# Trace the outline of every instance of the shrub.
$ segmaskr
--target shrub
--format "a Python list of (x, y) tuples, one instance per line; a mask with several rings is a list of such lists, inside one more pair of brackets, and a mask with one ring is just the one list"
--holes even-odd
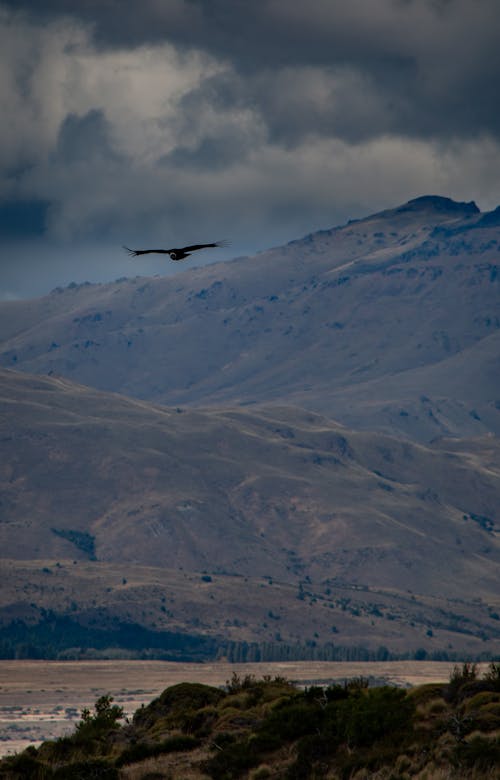
[(250, 769), (260, 762), (254, 746), (250, 744), (247, 740), (231, 743), (203, 764), (203, 769), (209, 776), (215, 780), (231, 780), (241, 777), (242, 773)]
[(349, 694), (349, 690), (347, 686), (334, 685), (330, 685), (325, 691), (325, 696), (328, 702), (332, 702), (342, 700), (348, 698)]
[(412, 701), (402, 689), (388, 687), (370, 689), (358, 695), (353, 695), (343, 701), (337, 702), (331, 707), (335, 707), (335, 725), (340, 738), (344, 740), (352, 747), (359, 747), (371, 745), (377, 740), (388, 737), (395, 738), (409, 731), (412, 725), (414, 713), (414, 706)]
[(99, 780), (118, 780), (119, 776), (118, 770), (105, 760), (84, 760), (63, 766), (56, 769), (51, 776), (54, 780), (90, 780), (90, 778), (99, 778)]
[(165, 718), (165, 723), (171, 727), (185, 728), (189, 729), (193, 713), (205, 707), (214, 706), (226, 696), (225, 692), (211, 686), (195, 683), (180, 683), (164, 690), (161, 695), (147, 706), (136, 711), (133, 718), (133, 725), (146, 729), (150, 728), (161, 718)]
[(442, 683), (426, 683), (408, 691), (408, 695), (416, 705), (425, 704), (430, 701), (439, 698), (443, 696), (443, 687)]
[(43, 764), (38, 761), (35, 757), (26, 751), (16, 755), (7, 757), (5, 763), (6, 775), (1, 775), (12, 779), (13, 780), (24, 780), (24, 778), (31, 778), (34, 780), (49, 780), (52, 776), (52, 771)]
[(311, 775), (311, 768), (319, 763), (328, 759), (334, 751), (336, 746), (334, 742), (328, 738), (318, 734), (313, 735), (307, 735), (300, 740), (297, 746), (297, 756), (294, 764), (290, 766), (287, 772), (287, 780), (308, 780)]
[(479, 711), (474, 712), (474, 720), (477, 728), (482, 731), (489, 732), (498, 730), (500, 727), (500, 703), (496, 702), (491, 702), (481, 707)]
[(477, 677), (477, 664), (464, 663), (461, 668), (455, 665), (452, 672), (448, 683), (443, 692), (444, 698), (451, 703), (455, 703), (459, 700), (461, 691), (466, 684), (476, 681)]
[(93, 715), (86, 707), (81, 714), (82, 719), (76, 726), (75, 738), (78, 742), (100, 737), (109, 731), (118, 727), (118, 721), (124, 717), (123, 708), (117, 705), (112, 705), (113, 697), (108, 695), (103, 695), (95, 702)]
[(500, 704), (500, 692), (490, 691), (482, 691), (467, 700), (463, 705), (466, 712), (470, 713), (489, 705), (493, 703)]
[(278, 749), (281, 747), (282, 741), (278, 735), (271, 732), (272, 733), (261, 731), (256, 734), (252, 734), (247, 741), (249, 745), (257, 754), (268, 753)]
[(259, 734), (269, 734), (277, 737), (282, 741), (291, 741), (299, 738), (321, 727), (323, 716), (323, 712), (321, 706), (315, 702), (306, 702), (302, 697), (301, 701), (290, 703), (272, 710), (266, 718), (259, 730)]
[(212, 706), (208, 706), (194, 712), (186, 717), (183, 721), (182, 726), (183, 730), (198, 737), (206, 736), (210, 733), (212, 728), (218, 717), (218, 710)]
[(250, 674), (245, 675), (244, 677), (240, 677), (236, 672), (233, 672), (231, 679), (226, 681), (227, 692), (231, 694), (236, 693), (247, 690), (253, 687), (258, 683), (254, 675)]
[(62, 763), (70, 760), (75, 748), (74, 740), (69, 736), (65, 736), (53, 741), (49, 740), (43, 743), (38, 749), (38, 755), (41, 760), (48, 762)]
[(148, 758), (172, 752), (189, 751), (193, 749), (199, 745), (199, 741), (193, 737), (188, 735), (176, 735), (156, 744), (141, 742), (135, 744), (124, 750), (115, 762), (115, 767), (121, 767), (125, 765), (138, 762)]
[(500, 764), (500, 739), (489, 739), (479, 736), (475, 736), (468, 741), (458, 744), (455, 748), (453, 755), (453, 761), (456, 767), (461, 767), (466, 766), (484, 772), (494, 771)]
[(500, 690), (500, 663), (491, 662), (489, 666), (488, 670), (484, 675), (484, 679), (488, 682), (492, 684), (492, 690)]

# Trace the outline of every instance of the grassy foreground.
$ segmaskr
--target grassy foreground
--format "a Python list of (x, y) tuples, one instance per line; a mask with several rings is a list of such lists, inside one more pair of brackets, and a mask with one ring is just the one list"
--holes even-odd
[(0, 761), (0, 778), (7, 780), (85, 780), (90, 777), (117, 780), (230, 780), (234, 778), (292, 780), (308, 780), (317, 778), (403, 780), (410, 777), (425, 780), (500, 778), (500, 664), (492, 664), (480, 679), (474, 663), (455, 668), (447, 683), (424, 685), (408, 690), (387, 686), (370, 688), (362, 677), (342, 685), (314, 686), (301, 690), (283, 677), (233, 676), (223, 689), (196, 683), (182, 683), (167, 688), (157, 699), (137, 710), (130, 722), (123, 722), (123, 712), (108, 695), (97, 699), (93, 711), (83, 710), (81, 719), (72, 735), (34, 747)]

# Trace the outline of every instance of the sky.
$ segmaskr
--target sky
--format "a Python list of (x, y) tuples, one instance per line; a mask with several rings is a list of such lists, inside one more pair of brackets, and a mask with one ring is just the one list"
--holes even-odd
[[(197, 264), (251, 254), (430, 193), (475, 202), (483, 212), (500, 205), (500, 29), (496, 0), (185, 0), (0, 0), (0, 301), (37, 296), (74, 281), (100, 282), (138, 274), (178, 273)], [(180, 246), (223, 239), (232, 242), (227, 250), (204, 250), (183, 265), (170, 263), (160, 256), (131, 260), (122, 247)]]

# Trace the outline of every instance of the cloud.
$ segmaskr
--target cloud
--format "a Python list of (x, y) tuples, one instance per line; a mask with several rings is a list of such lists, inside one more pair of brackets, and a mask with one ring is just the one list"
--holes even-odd
[[(178, 106), (184, 95), (197, 88), (201, 79), (211, 77), (217, 66), (205, 55), (195, 52), (188, 56), (167, 44), (125, 51), (96, 49), (88, 30), (67, 20), (55, 21), (41, 28), (23, 16), (4, 14), (0, 41), (4, 63), (1, 95), (8, 119), (0, 127), (0, 145), (4, 153), (0, 166), (2, 201), (34, 200), (52, 203), (47, 228), (58, 238), (118, 232), (123, 221), (128, 221), (127, 206), (129, 198), (122, 188), (131, 184), (136, 214), (144, 190), (155, 191), (158, 196), (153, 216), (173, 191), (162, 176), (160, 159), (177, 148), (183, 128), (178, 117)], [(21, 53), (30, 52), (27, 60)]]
[(119, 162), (120, 156), (114, 151), (110, 137), (110, 127), (102, 109), (92, 109), (82, 116), (70, 113), (66, 116), (60, 127), (56, 145), (51, 161), (56, 165), (72, 165), (82, 163), (88, 164), (96, 161), (100, 163), (110, 159)]
[[(77, 0), (71, 4), (71, 15), (90, 25), (98, 47), (125, 49), (168, 42), (180, 52), (203, 51), (219, 61), (231, 63), (232, 68), (241, 75), (268, 74), (275, 70), (311, 68), (324, 69), (324, 77), (344, 71), (356, 75), (363, 84), (370, 83), (386, 111), (388, 124), (383, 131), (438, 135), (452, 131), (469, 136), (478, 130), (496, 135), (500, 132), (500, 108), (496, 99), (500, 52), (496, 0), (350, 0), (310, 0), (306, 3), (289, 0), (264, 0), (256, 4), (243, 0), (172, 0), (166, 3), (155, 0), (143, 0), (139, 11), (135, 0), (122, 0), (118, 16), (115, 0)], [(43, 3), (16, 0), (12, 5), (51, 19), (68, 12), (68, 4), (58, 0), (47, 0)], [(374, 134), (381, 131), (378, 122), (373, 129)]]

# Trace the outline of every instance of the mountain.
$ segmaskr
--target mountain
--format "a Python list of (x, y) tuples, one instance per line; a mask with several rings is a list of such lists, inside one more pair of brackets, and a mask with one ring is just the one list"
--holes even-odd
[(168, 405), (227, 406), (276, 403), (297, 406), (326, 415), (354, 428), (383, 431), (426, 443), (439, 436), (475, 436), (500, 432), (500, 344), (499, 277), (500, 223), (499, 210), (482, 214), (474, 203), (460, 203), (438, 196), (423, 196), (401, 206), (324, 231), (256, 255), (185, 271), (173, 277), (122, 279), (110, 284), (69, 286), (37, 300), (5, 302), (0, 305), (0, 365), (37, 374), (60, 375), (86, 385)]
[(65, 379), (0, 370), (0, 384), (1, 543), (3, 580), (0, 619), (5, 627), (20, 618), (34, 624), (53, 612), (89, 626), (110, 630), (120, 621), (154, 631), (181, 632), (245, 642), (332, 643), (349, 646), (388, 647), (394, 652), (423, 647), (444, 652), (499, 652), (500, 625), (498, 621), (500, 442), (491, 435), (472, 440), (441, 440), (426, 446), (375, 432), (354, 431), (318, 414), (292, 406), (262, 405), (249, 408), (169, 408), (79, 385)]
[(500, 209), (482, 214), (475, 204), (426, 195), (394, 208), (250, 257), (184, 271), (173, 277), (122, 279), (110, 284), (71, 284), (37, 300), (0, 303), (0, 543), (3, 557), (0, 609), (0, 654), (79, 652), (78, 647), (142, 649), (163, 647), (189, 658), (218, 654), (229, 658), (278, 660), (323, 652), (340, 658), (346, 647), (376, 653), (492, 654), (500, 651), (498, 583), (500, 558), (500, 332), (499, 289)]

